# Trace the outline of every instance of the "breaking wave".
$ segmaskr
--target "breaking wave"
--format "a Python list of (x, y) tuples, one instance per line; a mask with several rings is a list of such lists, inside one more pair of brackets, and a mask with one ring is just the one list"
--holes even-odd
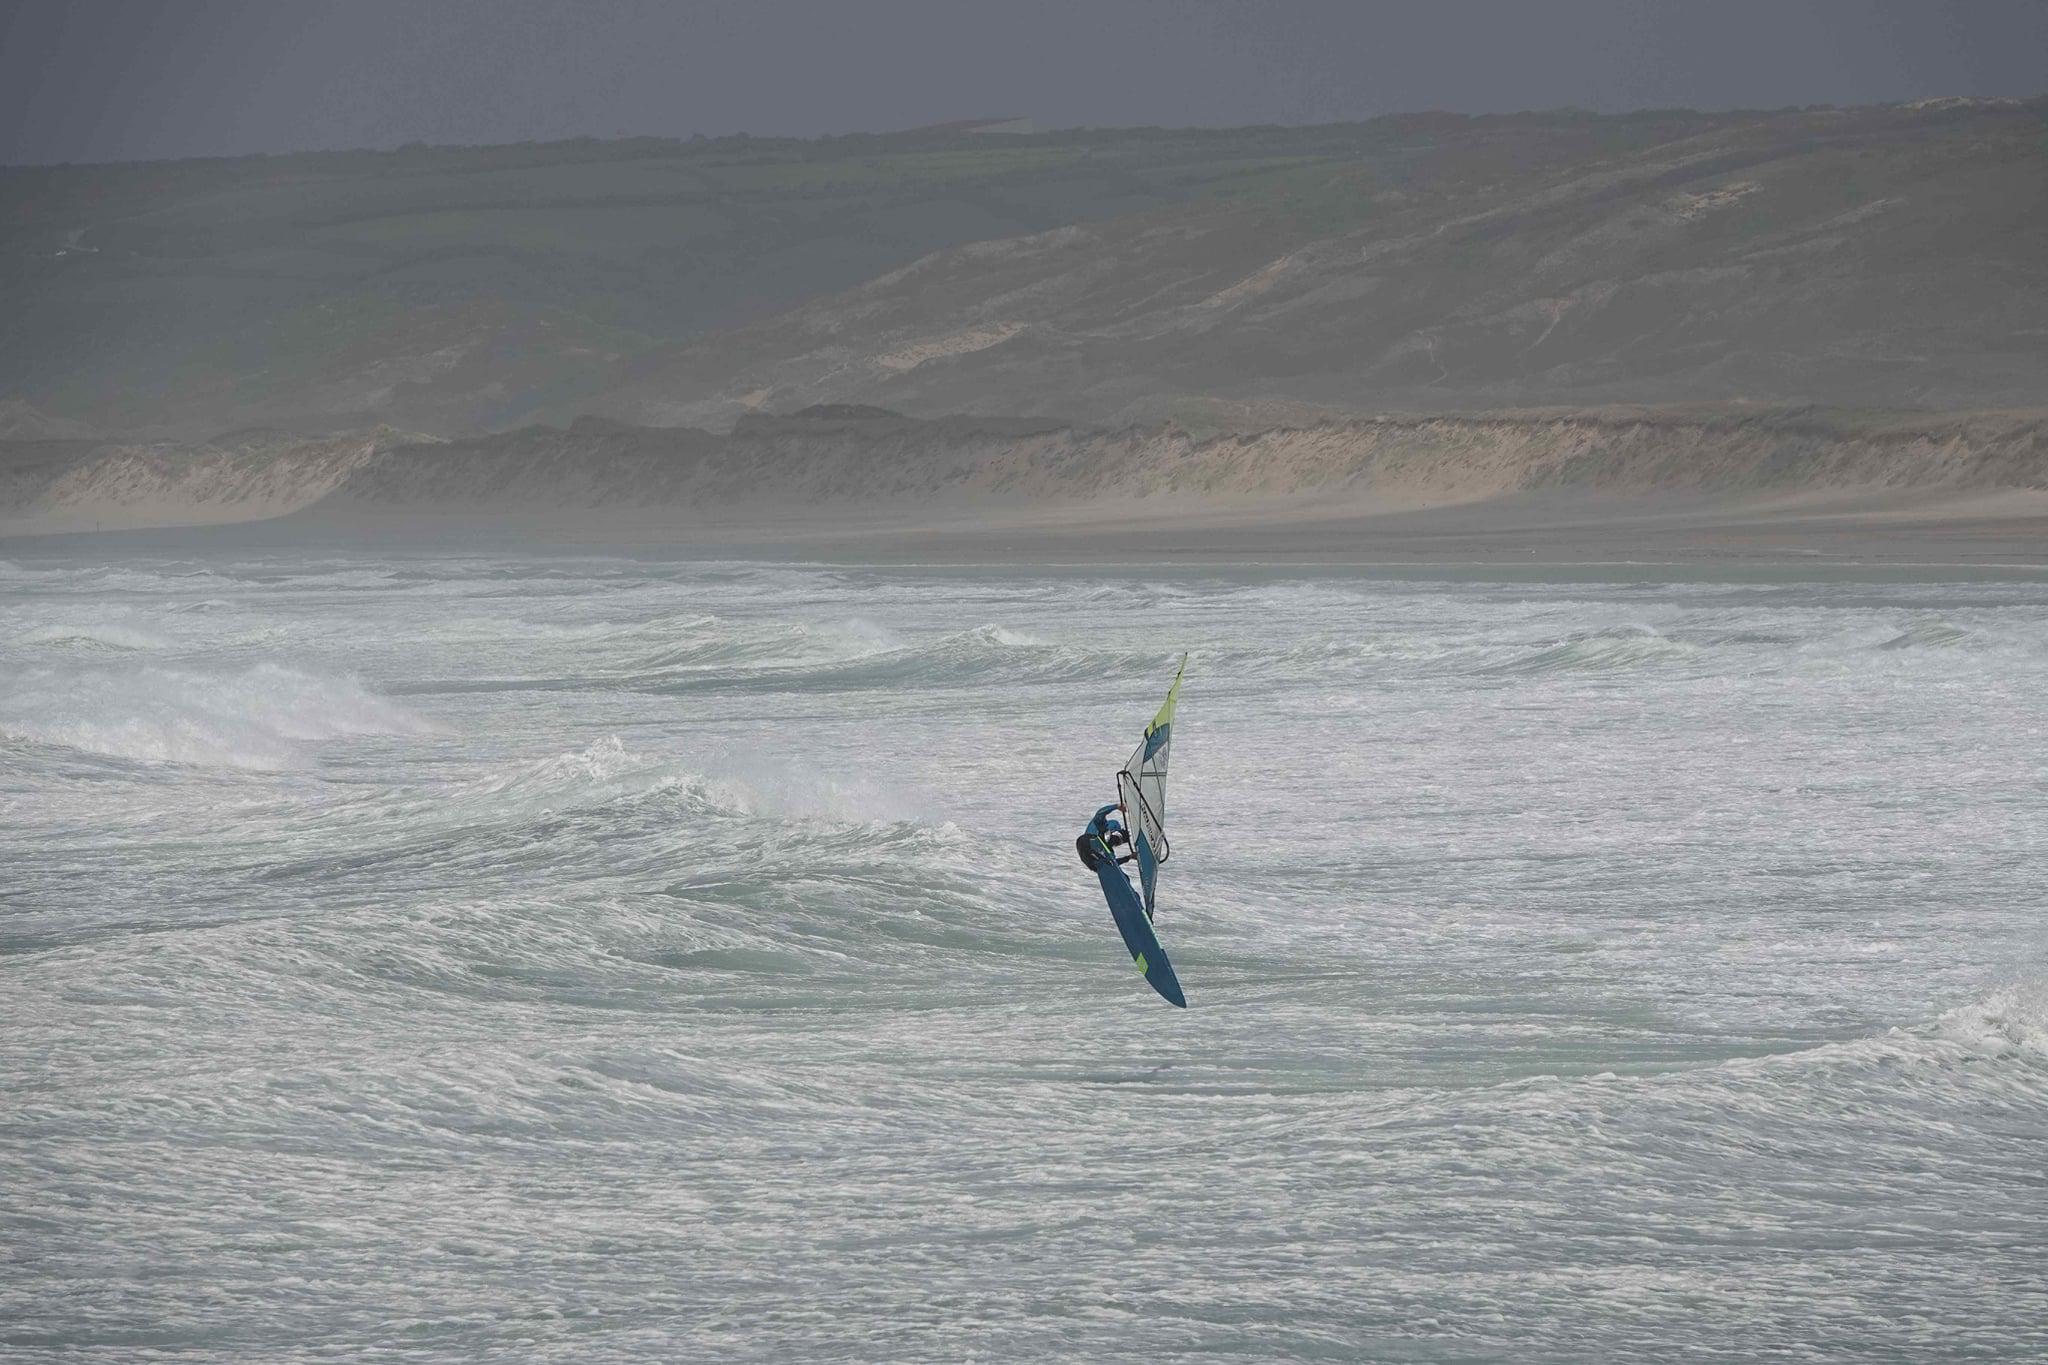
[(51, 625), (34, 628), (16, 637), (16, 645), (92, 650), (125, 651), (158, 649), (168, 643), (159, 635), (132, 627), (107, 623), (103, 624)]
[(1983, 999), (1943, 1013), (1927, 1032), (1931, 1038), (1993, 1056), (2023, 1060), (2032, 1065), (2048, 1067), (2048, 988), (2037, 982), (2030, 986), (2016, 985), (2005, 987)]
[(1821, 1070), (1871, 1071), (1887, 1086), (1900, 1085), (1917, 1072), (1932, 1077), (1968, 1070), (1981, 1083), (1992, 1083), (1995, 1077), (2032, 1090), (2048, 1079), (2048, 985), (2038, 980), (2006, 985), (1922, 1023), (1891, 1028), (1869, 1036), (1824, 1043), (1794, 1051), (1725, 1061), (1709, 1069), (1709, 1073), (1802, 1076)]
[(7, 676), (0, 702), (0, 733), (14, 739), (150, 763), (272, 770), (300, 765), (318, 743), (353, 736), (431, 733), (433, 726), (352, 678), (321, 675), (269, 662), (238, 670), (204, 670), (154, 666), (35, 667)]
[(766, 817), (848, 823), (885, 822), (913, 819), (922, 814), (896, 793), (870, 781), (821, 773), (794, 762), (717, 750), (695, 756), (695, 764), (630, 751), (618, 736), (608, 736), (582, 749), (559, 754), (473, 779), (436, 798), (456, 807), (490, 806), (553, 809), (602, 805), (660, 795), (679, 798), (702, 813), (738, 817)]

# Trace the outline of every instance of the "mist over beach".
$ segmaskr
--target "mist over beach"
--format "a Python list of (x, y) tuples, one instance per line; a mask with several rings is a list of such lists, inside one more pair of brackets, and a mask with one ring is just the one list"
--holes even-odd
[(154, 5), (25, 1), (0, 12), (0, 1355), (15, 1361), (2036, 1360), (2048, 1354), (2048, 940), (2039, 893), (2048, 843), (2048, 13), (2030, 4), (1072, 6)]

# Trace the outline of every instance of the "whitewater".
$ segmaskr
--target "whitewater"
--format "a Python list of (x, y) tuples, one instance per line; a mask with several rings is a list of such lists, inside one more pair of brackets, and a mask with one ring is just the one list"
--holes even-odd
[[(20, 1361), (1274, 1360), (2039, 1359), (2048, 1354), (2048, 580), (1905, 571), (1880, 576), (1540, 570), (914, 569), (337, 552), (181, 558), (9, 552), (0, 585), (0, 1351)], [(1186, 650), (1159, 924), (1192, 1008), (1164, 1007), (1134, 970), (1074, 845)]]

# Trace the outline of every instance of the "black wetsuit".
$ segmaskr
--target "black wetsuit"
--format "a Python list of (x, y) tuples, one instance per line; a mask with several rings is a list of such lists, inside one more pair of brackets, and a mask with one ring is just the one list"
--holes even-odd
[(1129, 843), (1127, 834), (1108, 816), (1120, 808), (1112, 804), (1101, 809), (1076, 841), (1077, 851), (1082, 862), (1089, 870), (1094, 871), (1107, 864), (1128, 861), (1132, 855), (1117, 856), (1114, 850)]

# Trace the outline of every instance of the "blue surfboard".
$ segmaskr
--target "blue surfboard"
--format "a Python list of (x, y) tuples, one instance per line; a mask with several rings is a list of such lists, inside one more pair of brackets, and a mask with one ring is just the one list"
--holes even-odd
[(1106, 861), (1096, 869), (1109, 908), (1122, 937), (1136, 964), (1149, 984), (1167, 1001), (1177, 1007), (1186, 1008), (1186, 1001), (1172, 964), (1158, 940), (1138, 894), (1125, 874), (1113, 861)]

